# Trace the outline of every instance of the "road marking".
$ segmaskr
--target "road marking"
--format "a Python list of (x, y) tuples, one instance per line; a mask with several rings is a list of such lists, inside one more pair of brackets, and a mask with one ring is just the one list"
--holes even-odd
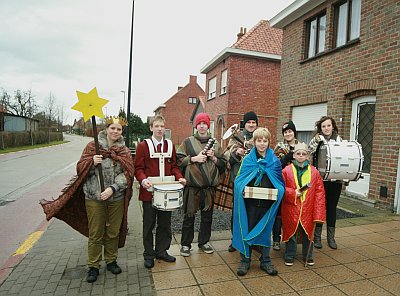
[(43, 235), (44, 231), (36, 231), (32, 233), (27, 239), (15, 252), (12, 256), (20, 255), (24, 254), (30, 250), (33, 246), (40, 238)]

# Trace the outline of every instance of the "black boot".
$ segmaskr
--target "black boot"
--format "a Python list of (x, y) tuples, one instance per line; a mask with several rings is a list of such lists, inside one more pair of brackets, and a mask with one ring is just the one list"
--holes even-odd
[(322, 232), (322, 224), (316, 224), (315, 230), (314, 233), (314, 244), (315, 248), (320, 249), (322, 248), (321, 234)]
[(329, 227), (328, 225), (327, 230), (327, 240), (329, 247), (333, 249), (337, 249), (337, 245), (335, 241), (335, 227)]
[(87, 277), (86, 279), (88, 283), (92, 283), (96, 281), (99, 274), (99, 269), (94, 267), (90, 267), (88, 271)]

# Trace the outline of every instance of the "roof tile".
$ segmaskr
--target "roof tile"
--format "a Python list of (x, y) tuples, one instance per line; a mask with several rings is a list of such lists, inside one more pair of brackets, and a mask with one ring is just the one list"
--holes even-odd
[(283, 31), (280, 29), (270, 27), (268, 20), (262, 20), (257, 24), (230, 47), (234, 48), (260, 52), (272, 54), (281, 55), (282, 53), (282, 41)]

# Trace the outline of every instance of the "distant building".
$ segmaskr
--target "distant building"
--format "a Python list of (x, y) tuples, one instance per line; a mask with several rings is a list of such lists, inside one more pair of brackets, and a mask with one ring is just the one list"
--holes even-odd
[(205, 95), (204, 90), (197, 84), (197, 76), (190, 75), (188, 84), (183, 87), (178, 87), (178, 91), (169, 99), (153, 111), (155, 115), (159, 114), (163, 115), (166, 121), (166, 138), (169, 138), (175, 144), (179, 144), (187, 137), (191, 135), (193, 130), (190, 120), (194, 109), (199, 100), (200, 97)]
[(211, 115), (211, 131), (217, 139), (222, 142), (222, 137), (226, 129), (234, 124), (239, 124), (246, 112), (253, 111), (257, 113), (259, 120), (259, 126), (263, 126), (271, 130), (273, 135), (272, 144), (276, 142), (275, 132), (277, 128), (278, 103), (280, 72), (282, 33), (282, 29), (271, 28), (268, 21), (262, 20), (248, 32), (242, 28), (237, 36), (237, 40), (231, 47), (227, 47), (218, 54), (201, 69), (201, 73), (206, 74), (206, 98), (205, 111)]
[(379, 206), (395, 208), (400, 214), (400, 171), (399, 164), (400, 130), (400, 84), (399, 41), (400, 37), (399, 22), (399, 1), (391, 0), (346, 0), (342, 1), (304, 0), (297, 0), (269, 21), (274, 28), (283, 29), (283, 45), (279, 107), (279, 118), (277, 132), (285, 120), (292, 119), (296, 125), (299, 139), (309, 141), (313, 134), (315, 121), (324, 115), (329, 115), (336, 119), (340, 134), (346, 140), (356, 140), (363, 146), (364, 162), (362, 169), (364, 178), (346, 187), (346, 193), (366, 202)]
[(39, 128), (39, 120), (37, 120), (23, 116), (15, 115), (9, 113), (1, 112), (0, 113), (0, 131), (16, 132), (19, 131), (37, 131)]

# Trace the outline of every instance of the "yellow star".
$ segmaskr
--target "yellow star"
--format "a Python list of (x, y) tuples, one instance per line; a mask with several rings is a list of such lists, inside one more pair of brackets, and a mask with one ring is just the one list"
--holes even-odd
[(85, 121), (89, 120), (93, 116), (104, 118), (104, 115), (102, 111), (102, 107), (109, 101), (99, 97), (95, 86), (89, 93), (85, 93), (78, 91), (76, 91), (78, 98), (78, 102), (71, 108), (73, 109), (82, 112)]

